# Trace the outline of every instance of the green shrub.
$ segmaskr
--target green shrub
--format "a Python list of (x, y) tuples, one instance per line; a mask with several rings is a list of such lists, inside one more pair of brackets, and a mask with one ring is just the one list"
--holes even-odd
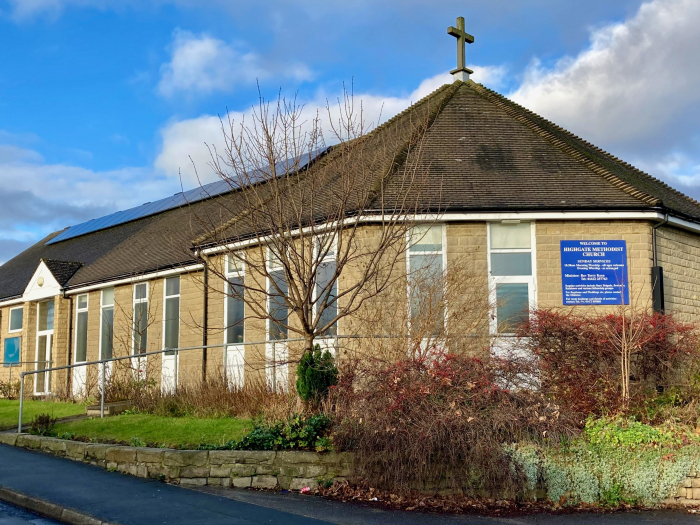
[(29, 433), (36, 435), (44, 436), (48, 436), (52, 434), (54, 428), (58, 420), (55, 418), (51, 417), (51, 415), (45, 413), (43, 414), (39, 414), (35, 416), (30, 426)]
[(313, 352), (306, 352), (298, 364), (296, 388), (300, 398), (305, 402), (318, 403), (327, 397), (331, 387), (337, 384), (338, 375), (338, 371), (334, 363), (334, 359), (328, 350), (323, 353), (319, 345), (315, 345)]
[(208, 445), (200, 445), (200, 449), (266, 450), (315, 450), (320, 452), (332, 450), (332, 444), (329, 436), (331, 425), (331, 420), (322, 414), (308, 416), (294, 415), (286, 420), (274, 423), (268, 423), (260, 421), (255, 421), (253, 430), (239, 441), (230, 441), (222, 447), (216, 447)]

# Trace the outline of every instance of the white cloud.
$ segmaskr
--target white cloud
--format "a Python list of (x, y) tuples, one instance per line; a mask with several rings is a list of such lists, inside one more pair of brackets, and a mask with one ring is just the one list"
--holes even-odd
[(700, 54), (700, 0), (656, 0), (642, 5), (636, 14), (628, 20), (592, 31), (590, 47), (575, 57), (564, 57), (552, 68), (544, 68), (536, 59), (527, 71), (520, 87), (510, 95), (513, 100), (594, 141), (609, 143), (623, 143), (659, 135), (660, 131), (680, 117), (691, 107), (696, 116), (700, 99), (700, 68), (696, 59)]
[[(216, 176), (207, 164), (212, 160), (207, 145), (217, 147), (220, 152), (223, 144), (221, 124), (218, 116), (204, 115), (196, 118), (170, 122), (161, 129), (162, 146), (154, 166), (169, 176), (177, 178), (182, 175), (183, 185), (187, 188), (215, 180)], [(446, 83), (452, 83), (452, 76), (448, 73), (442, 73), (422, 81), (415, 90), (403, 97), (390, 97), (368, 93), (355, 94), (355, 103), (357, 107), (362, 106), (363, 120), (367, 128), (371, 128), (395, 115)], [(335, 120), (339, 117), (336, 105), (342, 93), (326, 93), (320, 90), (313, 99), (302, 103), (304, 106), (302, 120), (309, 122), (318, 114), (324, 123), (323, 127), (327, 142), (331, 142), (332, 133), (329, 129), (327, 105), (331, 107), (331, 118)], [(474, 71), (473, 80), (497, 88), (505, 74), (505, 68), (501, 66), (470, 66)], [(250, 121), (251, 111), (229, 113), (234, 122)], [(193, 162), (199, 175), (198, 179), (193, 167)]]
[(197, 36), (188, 31), (176, 30), (172, 47), (172, 56), (170, 62), (161, 66), (161, 77), (158, 87), (159, 93), (167, 98), (179, 93), (210, 93), (216, 91), (228, 91), (239, 85), (246, 85), (270, 78), (292, 78), (298, 80), (308, 80), (312, 76), (310, 70), (303, 64), (296, 62), (280, 64), (252, 52), (242, 52), (222, 40), (205, 35)]

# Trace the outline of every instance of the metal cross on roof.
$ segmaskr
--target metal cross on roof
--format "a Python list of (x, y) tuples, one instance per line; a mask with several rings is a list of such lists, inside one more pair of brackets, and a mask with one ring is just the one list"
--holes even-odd
[[(457, 28), (451, 26), (447, 28), (448, 34), (457, 38), (457, 69), (450, 71), (458, 80), (466, 80), (463, 78), (459, 78), (465, 76), (468, 80), (468, 75), (474, 72), (466, 68), (465, 59), (465, 42), (470, 44), (474, 42), (474, 37), (465, 31), (465, 21), (463, 17), (458, 17), (456, 22), (457, 24)], [(456, 75), (461, 73), (461, 75)]]

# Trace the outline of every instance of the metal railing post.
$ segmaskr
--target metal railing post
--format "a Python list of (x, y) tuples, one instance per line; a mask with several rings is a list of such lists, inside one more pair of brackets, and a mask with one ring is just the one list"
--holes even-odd
[(105, 375), (106, 366), (106, 362), (102, 362), (102, 375), (101, 373), (102, 378), (101, 382), (102, 384), (101, 393), (100, 416), (102, 418), (104, 418), (104, 406), (105, 400), (106, 380)]
[(24, 373), (20, 373), (20, 396), (19, 405), (18, 428), (18, 434), (22, 432), (22, 424), (23, 408), (24, 386)]

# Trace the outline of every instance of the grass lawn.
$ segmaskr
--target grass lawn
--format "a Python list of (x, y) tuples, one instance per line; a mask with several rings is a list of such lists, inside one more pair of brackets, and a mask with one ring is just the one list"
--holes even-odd
[[(23, 407), (23, 423), (30, 423), (35, 416), (43, 413), (47, 413), (56, 418), (60, 418), (85, 413), (85, 406), (81, 404), (62, 402), (25, 400)], [(18, 424), (19, 400), (0, 400), (0, 428), (3, 428)]]
[(76, 437), (89, 438), (99, 442), (123, 442), (128, 443), (139, 440), (151, 446), (164, 444), (169, 447), (182, 448), (193, 448), (202, 443), (220, 445), (234, 439), (238, 440), (252, 429), (252, 421), (248, 419), (227, 418), (207, 419), (184, 417), (164, 417), (145, 414), (127, 414), (102, 418), (94, 418), (58, 424), (54, 429), (56, 434), (71, 433)]

